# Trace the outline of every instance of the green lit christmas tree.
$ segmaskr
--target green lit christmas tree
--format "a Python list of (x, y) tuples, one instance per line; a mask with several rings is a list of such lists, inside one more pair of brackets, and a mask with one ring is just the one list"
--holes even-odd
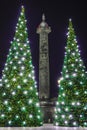
[(67, 37), (67, 44), (65, 50), (66, 50), (65, 55), (63, 67), (60, 80), (58, 81), (59, 85), (59, 91), (58, 100), (56, 104), (55, 114), (54, 121), (54, 125), (63, 126), (74, 127), (83, 126), (87, 126), (87, 80), (86, 69), (81, 58), (79, 48), (77, 44), (77, 42), (73, 26), (72, 27), (72, 22), (73, 21), (69, 20), (69, 25)]
[(38, 98), (37, 85), (35, 79), (34, 72), (34, 68), (32, 64), (32, 60), (30, 48), (28, 38), (27, 28), (26, 25), (25, 12), (24, 8), (22, 5), (21, 11), (16, 28), (16, 30), (15, 35), (13, 40), (11, 43), (11, 47), (8, 54), (7, 59), (2, 75), (2, 84), (0, 80), (0, 127), (3, 126), (10, 126), (19, 127), (25, 126), (29, 127), (34, 126), (41, 126), (42, 124), (42, 116), (41, 112)]

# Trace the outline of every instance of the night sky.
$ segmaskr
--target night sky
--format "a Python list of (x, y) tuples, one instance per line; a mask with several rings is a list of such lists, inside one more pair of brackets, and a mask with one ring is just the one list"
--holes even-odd
[(86, 67), (87, 69), (87, 5), (85, 0), (37, 0), (1, 0), (0, 3), (0, 77), (1, 77), (4, 66), (10, 45), (10, 41), (12, 41), (14, 36), (15, 30), (15, 29), (20, 12), (21, 5), (24, 5), (26, 15), (29, 38), (32, 56), (33, 62), (34, 67), (35, 65), (35, 74), (37, 82), (38, 84), (38, 64), (39, 58), (38, 60), (39, 52), (39, 37), (37, 33), (36, 35), (36, 30), (41, 21), (42, 15), (44, 13), (46, 17), (46, 21), (50, 27), (51, 27), (52, 31), (49, 35), (49, 46), (50, 66), (50, 81), (51, 93), (51, 97), (57, 97), (58, 93), (58, 89), (57, 82), (58, 78), (61, 76), (60, 73), (61, 72), (64, 58), (64, 54), (66, 43), (66, 35), (68, 26), (68, 22), (69, 18), (72, 18), (72, 20), (75, 31), (77, 38), (78, 44), (80, 47), (81, 52), (81, 56), (83, 60)]

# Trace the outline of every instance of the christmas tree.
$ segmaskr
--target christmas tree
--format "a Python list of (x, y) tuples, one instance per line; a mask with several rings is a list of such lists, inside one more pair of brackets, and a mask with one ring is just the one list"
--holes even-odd
[(38, 98), (37, 85), (35, 79), (34, 72), (34, 68), (32, 64), (32, 60), (30, 48), (28, 38), (27, 28), (26, 25), (25, 12), (24, 8), (22, 5), (21, 11), (16, 28), (16, 30), (14, 38), (12, 42), (11, 43), (11, 47), (9, 51), (4, 69), (2, 73), (2, 83), (0, 80), (0, 127), (3, 126), (10, 126), (19, 127), (25, 126), (29, 127), (34, 126), (41, 126), (42, 124), (42, 116), (41, 112)]
[(81, 58), (79, 48), (77, 44), (76, 36), (75, 34), (74, 27), (73, 29), (71, 18), (69, 21), (69, 26), (67, 36), (67, 44), (65, 48), (66, 51), (65, 54), (63, 68), (62, 70), (61, 77), (58, 81), (59, 85), (59, 91), (58, 100), (56, 104), (55, 114), (54, 121), (54, 125), (62, 126), (66, 126), (71, 127), (71, 126), (75, 127), (82, 126), (87, 126), (87, 80), (86, 69)]

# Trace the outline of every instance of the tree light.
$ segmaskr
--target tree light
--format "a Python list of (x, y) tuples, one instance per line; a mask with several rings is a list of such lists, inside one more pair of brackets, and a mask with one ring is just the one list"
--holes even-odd
[(27, 79), (24, 79), (23, 82), (26, 83), (27, 83)]
[(27, 122), (23, 121), (23, 125), (27, 124), (25, 123)]
[(80, 104), (80, 102), (77, 102), (77, 106), (81, 105)]
[(62, 102), (60, 103), (64, 105), (65, 104), (63, 100)]
[(86, 94), (87, 94), (87, 91), (83, 92)]
[(56, 114), (55, 116), (56, 120), (58, 117)]
[(71, 64), (72, 67), (74, 67), (74, 64)]
[(20, 46), (20, 43), (18, 43), (18, 46)]
[(5, 92), (1, 95), (5, 96), (7, 94)]
[(87, 126), (87, 122), (84, 122), (84, 125)]
[(25, 111), (25, 107), (22, 107), (21, 110), (24, 111)]
[(64, 78), (62, 76), (58, 81), (59, 84)]
[(76, 92), (75, 95), (79, 95), (79, 92)]
[(15, 50), (18, 48), (14, 47), (14, 51)]
[(74, 127), (77, 123), (75, 122), (73, 122)]
[(69, 78), (69, 75), (68, 74), (64, 77)]
[(26, 42), (29, 43), (29, 41)]
[(2, 83), (0, 83), (0, 87), (2, 87)]
[(28, 77), (32, 77), (30, 73), (28, 76)]
[(21, 36), (23, 36), (22, 32), (20, 35)]
[(13, 65), (13, 69), (16, 69), (18, 67), (14, 66)]
[(17, 93), (14, 91), (13, 90), (12, 95), (15, 95)]
[(18, 120), (19, 116), (18, 115), (15, 116)]
[(56, 103), (57, 107), (59, 104), (58, 100)]
[(72, 82), (70, 80), (69, 85), (72, 85)]
[(69, 117), (71, 119), (74, 117), (70, 114)]
[(16, 87), (19, 89), (22, 87), (19, 85)]
[(76, 77), (76, 73), (73, 73), (73, 77)]
[(31, 114), (30, 113), (29, 118), (33, 118), (33, 115)]
[(23, 66), (20, 68), (23, 70), (26, 68)]
[(58, 112), (62, 111), (60, 110), (62, 109), (58, 108)]
[(27, 95), (28, 91), (25, 90), (23, 93), (23, 94)]
[(16, 80), (16, 78), (11, 79), (15, 82)]
[(8, 124), (11, 124), (12, 123), (11, 119), (9, 122), (8, 120)]
[(72, 105), (75, 105), (75, 102), (72, 102)]
[(13, 57), (16, 59), (19, 57), (17, 56)]
[(7, 105), (8, 103), (7, 99), (6, 101), (5, 99), (4, 104)]
[(36, 103), (36, 106), (39, 107), (40, 106), (39, 103)]
[(65, 124), (68, 124), (68, 121), (64, 121)]
[(19, 61), (18, 60), (18, 64), (21, 64), (23, 62)]
[(8, 70), (8, 67), (5, 67), (5, 70)]
[(65, 115), (61, 115), (62, 118), (65, 118)]
[(30, 99), (28, 103), (31, 104), (32, 103), (32, 99)]
[(9, 88), (10, 86), (10, 84), (7, 84), (6, 87)]
[(83, 117), (81, 114), (80, 117)]
[(3, 114), (1, 114), (2, 119), (4, 117), (6, 116)]
[(13, 109), (10, 107), (8, 107), (8, 110), (11, 111)]
[(59, 125), (57, 121), (55, 124), (57, 127)]
[(24, 56), (28, 55), (26, 54), (28, 53), (24, 53)]
[(10, 61), (10, 65), (11, 64), (14, 62)]
[(26, 60), (25, 59), (25, 57), (22, 57), (22, 61)]
[(65, 93), (61, 94), (65, 97)]
[(66, 108), (65, 107), (65, 111), (68, 111), (70, 109)]
[(23, 73), (21, 71), (19, 75), (22, 76), (23, 76)]
[(30, 87), (30, 90), (33, 90), (33, 87)]
[(41, 116), (37, 115), (37, 118), (40, 119), (40, 117)]

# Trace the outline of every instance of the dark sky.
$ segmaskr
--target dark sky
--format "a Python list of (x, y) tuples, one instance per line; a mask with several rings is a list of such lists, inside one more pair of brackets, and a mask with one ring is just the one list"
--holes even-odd
[(50, 27), (51, 27), (52, 31), (49, 35), (49, 45), (50, 65), (50, 69), (51, 89), (51, 97), (57, 96), (58, 91), (57, 82), (58, 78), (60, 77), (60, 73), (62, 69), (63, 62), (64, 56), (64, 50), (66, 43), (66, 34), (68, 26), (68, 22), (69, 18), (72, 18), (73, 25), (76, 33), (78, 43), (80, 47), (81, 53), (82, 58), (87, 69), (87, 5), (85, 0), (1, 0), (0, 3), (0, 78), (3, 70), (7, 54), (8, 54), (8, 50), (10, 47), (10, 41), (13, 39), (16, 25), (19, 16), (20, 10), (21, 5), (24, 5), (26, 14), (27, 24), (29, 37), (31, 50), (33, 59), (33, 64), (35, 67), (36, 77), (37, 83), (38, 81), (38, 57), (39, 47), (38, 49), (39, 41), (39, 37), (37, 33), (36, 35), (36, 29), (40, 23), (41, 21), (42, 14), (44, 13), (46, 17), (46, 21)]

